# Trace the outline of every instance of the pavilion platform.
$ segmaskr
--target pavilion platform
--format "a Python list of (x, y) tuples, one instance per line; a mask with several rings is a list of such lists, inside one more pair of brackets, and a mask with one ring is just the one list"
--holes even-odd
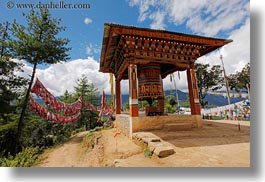
[(172, 115), (150, 116), (145, 116), (144, 113), (139, 113), (139, 117), (130, 117), (129, 113), (124, 113), (120, 114), (117, 114), (116, 117), (115, 124), (118, 130), (119, 130), (127, 136), (131, 138), (132, 137), (132, 133), (136, 132), (147, 131), (163, 129), (167, 129), (168, 131), (187, 130), (193, 128), (198, 128), (202, 127), (201, 121), (201, 116), (199, 115), (176, 115), (170, 114)]

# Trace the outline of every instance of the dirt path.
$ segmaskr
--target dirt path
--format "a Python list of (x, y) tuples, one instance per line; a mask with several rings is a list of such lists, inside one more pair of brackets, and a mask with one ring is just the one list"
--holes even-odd
[[(42, 159), (37, 166), (40, 167), (101, 167), (114, 166), (115, 159), (124, 159), (133, 155), (137, 154), (142, 153), (142, 148), (135, 144), (125, 136), (121, 134), (117, 134), (117, 129), (110, 129), (96, 132), (87, 139), (85, 137), (89, 132), (83, 132), (78, 134), (69, 141), (62, 145), (48, 151), (43, 154)], [(115, 133), (117, 137), (114, 137)], [(83, 142), (81, 141), (86, 140)]]
[(86, 138), (87, 132), (83, 132), (78, 134), (66, 143), (44, 153), (41, 162), (36, 166), (45, 167), (129, 167), (212, 167), (250, 167), (250, 127), (246, 124), (241, 126), (241, 131), (238, 131), (235, 123), (225, 124), (221, 121), (216, 122), (204, 121), (202, 129), (193, 129), (189, 131), (184, 131), (170, 132), (161, 130), (153, 131), (152, 132), (175, 149), (175, 154), (164, 158), (159, 158), (155, 156), (148, 158), (144, 156), (144, 149), (137, 145), (127, 137), (122, 134), (119, 134), (115, 128), (107, 130), (98, 131)]
[(88, 133), (86, 132), (82, 132), (76, 135), (76, 136), (66, 143), (55, 148), (50, 150), (43, 155), (43, 159), (39, 165), (37, 166), (44, 167), (49, 167), (53, 166), (60, 167), (73, 167), (82, 165), (83, 161), (82, 160), (82, 152), (80, 149), (80, 145), (83, 139), (83, 137)]

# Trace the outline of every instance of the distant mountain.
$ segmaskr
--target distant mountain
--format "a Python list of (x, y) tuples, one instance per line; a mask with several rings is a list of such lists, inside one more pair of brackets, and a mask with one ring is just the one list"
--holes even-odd
[[(228, 105), (228, 102), (227, 97), (221, 96), (217, 96), (210, 94), (208, 95), (206, 95), (205, 100), (208, 101), (208, 104), (211, 105), (221, 106)], [(231, 104), (244, 100), (244, 98), (230, 98), (230, 102)]]
[[(212, 95), (213, 94), (209, 94), (205, 96), (207, 97), (205, 98), (209, 105), (218, 106), (223, 106), (228, 104), (227, 97)], [(179, 100), (182, 101), (188, 101), (188, 93), (177, 90)], [(129, 95), (127, 94), (123, 94), (122, 97), (122, 104), (125, 104), (129, 99)], [(235, 103), (244, 100), (244, 98), (230, 98), (231, 105), (233, 103)], [(166, 89), (165, 94), (166, 96), (171, 95), (175, 96), (175, 91), (167, 90)], [(111, 97), (111, 95), (106, 95), (106, 97)]]
[[(214, 106), (223, 106), (228, 104), (227, 97), (222, 96), (218, 96), (210, 94), (208, 94), (205, 99), (206, 99), (207, 102), (208, 100), (208, 104)], [(188, 93), (178, 90), (177, 93), (178, 93), (178, 97), (180, 101), (188, 101)], [(125, 104), (129, 99), (129, 95), (127, 94), (123, 94), (122, 97), (122, 104)], [(244, 98), (230, 98), (231, 104), (234, 103), (244, 100)], [(166, 89), (165, 94), (166, 96), (171, 95), (175, 96), (175, 91), (167, 90)], [(44, 104), (42, 99), (38, 97), (36, 98), (35, 98), (37, 102), (41, 103), (39, 104)], [(106, 94), (106, 98), (111, 98), (111, 95)], [(99, 99), (99, 103), (101, 100), (101, 99)], [(101, 98), (101, 96), (99, 97)]]
[[(188, 99), (188, 94), (179, 90), (177, 90), (178, 98), (180, 101), (187, 101)], [(166, 90), (165, 93), (166, 96), (171, 95), (175, 97), (176, 95), (175, 89), (174, 91), (168, 90)]]

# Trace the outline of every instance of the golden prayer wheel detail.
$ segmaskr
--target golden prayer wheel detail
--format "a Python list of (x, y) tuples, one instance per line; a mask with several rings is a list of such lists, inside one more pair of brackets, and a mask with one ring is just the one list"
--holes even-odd
[(161, 75), (160, 66), (159, 64), (152, 63), (150, 64), (142, 65), (138, 66), (138, 99), (141, 100), (145, 100), (149, 103), (150, 107), (146, 108), (147, 113), (145, 114), (150, 115), (151, 110), (154, 113), (158, 113), (162, 114), (164, 112), (163, 109), (164, 105), (159, 106), (158, 108), (154, 110), (152, 106), (153, 101), (156, 100), (163, 100), (164, 98), (164, 93), (163, 88)]

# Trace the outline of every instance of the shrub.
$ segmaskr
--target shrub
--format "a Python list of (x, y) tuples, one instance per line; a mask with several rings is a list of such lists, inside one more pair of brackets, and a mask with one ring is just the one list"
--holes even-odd
[(23, 149), (21, 152), (20, 152), (14, 157), (11, 155), (5, 158), (0, 158), (0, 166), (5, 167), (29, 167), (33, 165), (36, 161), (38, 159), (39, 153), (39, 148), (37, 147), (31, 148), (33, 147), (31, 147)]
[(144, 156), (150, 158), (152, 157), (153, 153), (153, 151), (152, 151), (147, 148), (145, 148), (144, 151)]
[(15, 152), (15, 145), (14, 147), (17, 131), (17, 124), (14, 122), (13, 122), (0, 126), (0, 157), (3, 156), (7, 156), (9, 152), (10, 153), (13, 155)]

